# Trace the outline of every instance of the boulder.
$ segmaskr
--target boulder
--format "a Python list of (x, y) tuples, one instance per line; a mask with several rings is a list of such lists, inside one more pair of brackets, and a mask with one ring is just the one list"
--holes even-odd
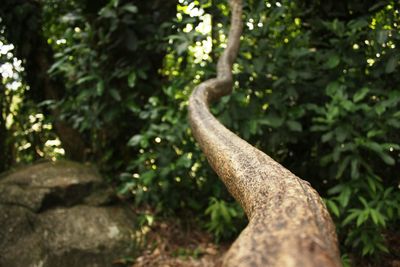
[(67, 161), (45, 162), (20, 169), (3, 176), (0, 183), (0, 267), (110, 267), (115, 260), (132, 254), (134, 215), (128, 208), (113, 201), (111, 189), (106, 186), (98, 173), (91, 167)]

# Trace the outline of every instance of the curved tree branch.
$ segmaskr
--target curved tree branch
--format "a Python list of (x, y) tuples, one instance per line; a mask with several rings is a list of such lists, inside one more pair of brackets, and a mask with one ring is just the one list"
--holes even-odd
[(210, 164), (225, 184), (230, 192), (241, 205), (249, 219), (249, 223), (232, 246), (225, 256), (223, 266), (266, 266), (287, 267), (292, 266), (317, 267), (336, 267), (341, 265), (334, 224), (323, 202), (317, 192), (311, 187), (309, 183), (297, 177), (270, 157), (243, 140), (223, 126), (210, 112), (208, 106), (210, 102), (230, 93), (232, 89), (232, 65), (238, 52), (240, 38), (242, 30), (242, 5), (241, 0), (231, 0), (230, 4), (232, 13), (228, 44), (218, 62), (217, 69), (217, 77), (204, 82), (195, 88), (189, 100), (189, 119), (193, 134), (207, 158)]

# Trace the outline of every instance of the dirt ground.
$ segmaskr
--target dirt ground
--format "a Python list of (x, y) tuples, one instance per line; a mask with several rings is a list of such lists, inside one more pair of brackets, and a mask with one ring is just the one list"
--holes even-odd
[(229, 247), (230, 243), (224, 243), (216, 244), (211, 235), (198, 227), (192, 225), (188, 227), (184, 227), (177, 221), (168, 220), (163, 222), (156, 223), (150, 227), (144, 229), (145, 235), (143, 240), (144, 248), (140, 256), (135, 259), (135, 261), (131, 267), (218, 267), (221, 265), (223, 256)]
[[(216, 244), (211, 235), (192, 223), (188, 226), (184, 227), (180, 222), (169, 219), (162, 222), (157, 222), (150, 226), (147, 226), (142, 229), (142, 248), (141, 253), (129, 267), (220, 267), (222, 262), (223, 255), (228, 249), (231, 243), (224, 243)], [(400, 267), (400, 235), (397, 233), (389, 233), (385, 235), (390, 249), (390, 253), (382, 255), (381, 257), (372, 259), (361, 259), (350, 256), (352, 260), (352, 267)]]

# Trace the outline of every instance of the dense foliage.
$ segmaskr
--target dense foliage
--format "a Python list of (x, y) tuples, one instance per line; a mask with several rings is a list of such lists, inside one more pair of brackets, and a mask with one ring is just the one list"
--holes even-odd
[[(186, 118), (187, 99), (193, 87), (201, 81), (215, 74), (215, 63), (226, 42), (229, 9), (225, 1), (150, 1), (138, 3), (126, 0), (82, 1), (44, 1), (41, 6), (35, 1), (6, 1), (0, 9), (0, 61), (2, 77), (0, 97), (0, 171), (20, 162), (31, 162), (36, 159), (63, 157), (63, 147), (67, 157), (94, 162), (118, 186), (120, 194), (131, 198), (136, 205), (149, 205), (159, 214), (196, 214), (218, 238), (232, 237), (244, 224), (243, 212), (228, 194), (208, 165), (191, 135)], [(310, 181), (325, 200), (337, 224), (343, 252), (366, 256), (390, 252), (384, 237), (400, 222), (399, 172), (400, 168), (400, 80), (399, 71), (400, 21), (399, 6), (396, 1), (345, 1), (328, 1), (323, 4), (318, 1), (275, 1), (253, 0), (245, 3), (245, 25), (239, 57), (234, 67), (236, 81), (233, 95), (225, 98), (212, 109), (222, 122), (242, 137), (263, 150), (299, 176)]]

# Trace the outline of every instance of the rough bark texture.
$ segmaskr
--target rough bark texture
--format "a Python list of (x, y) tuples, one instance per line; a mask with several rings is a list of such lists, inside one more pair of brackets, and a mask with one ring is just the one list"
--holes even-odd
[(240, 235), (225, 256), (223, 266), (235, 266), (242, 267), (246, 266), (307, 267), (332, 267), (341, 266), (334, 224), (323, 202), (317, 192), (311, 187), (309, 183), (297, 177), (270, 157), (243, 140), (223, 126), (209, 111), (208, 103), (230, 93), (232, 86), (232, 66), (239, 48), (239, 44), (242, 28), (242, 5), (241, 0), (230, 0), (232, 16), (228, 45), (217, 64), (217, 78), (207, 80), (196, 87), (189, 101), (189, 119), (194, 136), (207, 157), (210, 164), (225, 184), (230, 192), (243, 207), (249, 219), (249, 224)]

